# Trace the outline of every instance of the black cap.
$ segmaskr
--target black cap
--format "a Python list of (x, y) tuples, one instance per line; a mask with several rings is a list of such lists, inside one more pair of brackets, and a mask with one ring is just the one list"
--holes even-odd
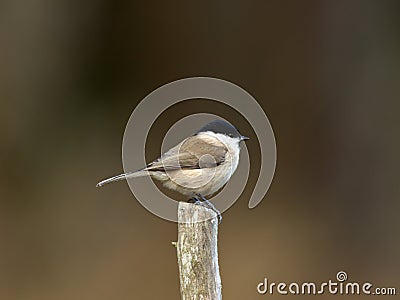
[(200, 129), (196, 134), (203, 132), (210, 131), (216, 133), (224, 134), (233, 138), (237, 138), (242, 139), (242, 136), (234, 126), (228, 122), (223, 120), (216, 120), (207, 124)]

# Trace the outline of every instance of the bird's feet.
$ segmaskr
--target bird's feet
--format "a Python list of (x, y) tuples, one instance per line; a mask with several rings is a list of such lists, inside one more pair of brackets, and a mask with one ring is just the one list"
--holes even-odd
[(192, 203), (196, 205), (200, 205), (206, 208), (213, 210), (217, 215), (218, 220), (218, 224), (221, 224), (222, 220), (222, 216), (218, 209), (213, 205), (210, 201), (200, 194), (195, 194), (197, 195), (187, 201), (190, 203)]

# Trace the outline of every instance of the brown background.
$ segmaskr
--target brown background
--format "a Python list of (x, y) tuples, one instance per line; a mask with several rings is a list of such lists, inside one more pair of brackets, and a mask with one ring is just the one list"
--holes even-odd
[[(124, 127), (135, 105), (152, 90), (173, 80), (193, 76), (212, 76), (228, 80), (248, 90), (260, 103), (268, 115), (275, 132), (278, 150), (278, 161), (275, 178), (265, 200), (254, 210), (247, 209), (247, 202), (257, 174), (256, 163), (245, 192), (236, 204), (226, 212), (220, 230), (219, 247), (224, 299), (281, 299), (286, 296), (262, 296), (257, 294), (255, 285), (266, 277), (275, 282), (312, 281), (321, 282), (333, 279), (339, 270), (347, 271), (350, 280), (400, 288), (399, 189), (400, 118), (400, 7), (398, 1), (149, 1), (5, 0), (0, 5), (0, 299), (58, 300), (73, 299), (179, 299), (179, 288), (175, 250), (170, 243), (176, 239), (176, 225), (158, 218), (145, 211), (133, 197), (126, 183), (115, 184), (101, 190), (94, 188), (98, 180), (121, 171), (121, 144)], [(172, 108), (160, 122), (170, 122), (171, 118), (203, 108), (195, 105)], [(247, 142), (253, 161), (257, 162), (258, 151), (256, 139)], [(232, 120), (244, 134), (250, 131), (249, 125), (239, 118)], [(151, 155), (156, 157), (159, 146), (155, 130)], [(336, 297), (326, 294), (320, 300)]]

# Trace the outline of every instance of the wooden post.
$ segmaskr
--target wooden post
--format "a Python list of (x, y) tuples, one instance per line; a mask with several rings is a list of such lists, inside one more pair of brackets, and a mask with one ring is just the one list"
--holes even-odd
[(195, 204), (180, 202), (178, 209), (178, 240), (176, 244), (179, 270), (181, 295), (183, 300), (218, 300), (222, 299), (221, 286), (221, 281), (219, 272), (217, 240), (218, 228), (218, 222), (216, 213), (212, 210)]

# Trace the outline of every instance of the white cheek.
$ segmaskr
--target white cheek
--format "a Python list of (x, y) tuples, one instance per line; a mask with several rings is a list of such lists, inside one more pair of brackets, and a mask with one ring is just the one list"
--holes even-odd
[(215, 134), (214, 132), (213, 136), (214, 136), (224, 144), (227, 148), (231, 159), (232, 165), (232, 173), (235, 171), (238, 165), (239, 161), (240, 146), (238, 140), (235, 140), (223, 134)]

